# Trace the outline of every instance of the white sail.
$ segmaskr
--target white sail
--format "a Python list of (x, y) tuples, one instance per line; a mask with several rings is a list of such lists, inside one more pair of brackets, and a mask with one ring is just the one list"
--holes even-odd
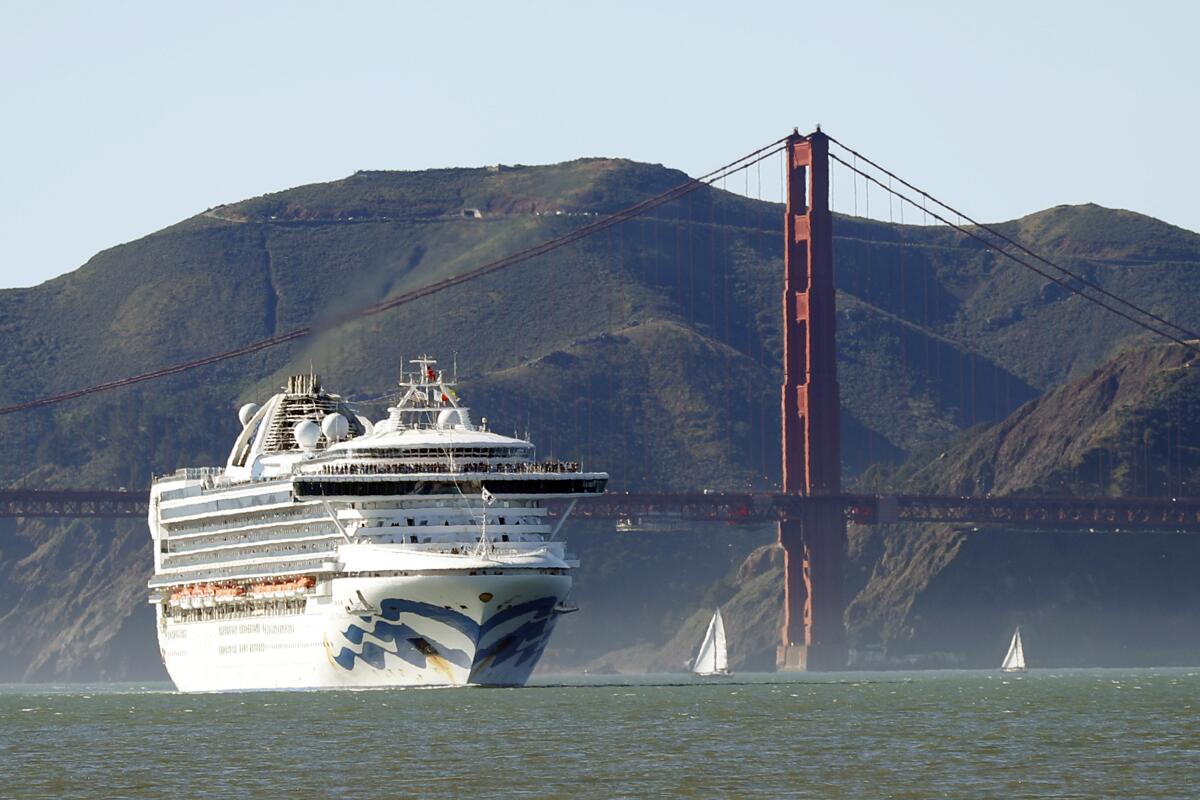
[(1015, 672), (1027, 670), (1019, 628), (1017, 628), (1014, 634), (1008, 651), (1001, 666), (1001, 670), (1007, 672)]
[(725, 630), (720, 610), (715, 611), (713, 622), (714, 626), (714, 663), (715, 671), (719, 673), (724, 673), (728, 672), (728, 656)]
[(718, 609), (711, 620), (693, 666), (693, 672), (700, 675), (728, 674), (728, 659), (726, 637), (722, 617)]

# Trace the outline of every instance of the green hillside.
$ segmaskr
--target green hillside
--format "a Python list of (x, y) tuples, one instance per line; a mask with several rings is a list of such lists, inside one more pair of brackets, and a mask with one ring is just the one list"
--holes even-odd
[[(575, 458), (613, 473), (613, 489), (767, 488), (777, 481), (781, 208), (707, 188), (616, 228), (521, 265), (315, 337), (183, 375), (0, 419), (0, 484), (29, 486), (145, 486), (151, 476), (184, 465), (221, 463), (237, 429), (236, 406), (268, 395), (290, 371), (314, 367), (331, 387), (379, 415), (401, 359), (425, 351), (458, 363), (465, 398), (499, 430), (528, 430), (543, 453)], [(315, 322), (452, 275), (554, 236), (685, 181), (679, 171), (616, 159), (586, 159), (552, 166), (358, 173), (338, 182), (306, 186), (214, 208), (140, 240), (104, 251), (76, 271), (33, 288), (0, 291), (0, 403), (9, 404), (209, 354)], [(948, 445), (966, 429), (1001, 420), (1023, 403), (1142, 341), (1139, 334), (958, 235), (938, 229), (838, 218), (835, 223), (846, 477), (880, 462), (895, 464)], [(0, 521), (0, 679), (161, 675), (140, 589), (150, 567), (143, 527), (85, 520), (64, 524)], [(1013, 232), (1101, 282), (1187, 324), (1200, 325), (1195, 295), (1200, 237), (1135, 214), (1086, 206), (1057, 208), (1006, 224)], [(628, 575), (612, 567), (627, 543), (601, 548), (581, 544), (580, 604), (590, 608), (587, 625), (618, 631), (594, 641), (566, 630), (547, 660), (564, 666), (587, 663), (621, 647), (662, 646), (693, 613), (716, 576), (725, 575), (770, 534), (742, 535), (696, 568), (653, 621), (621, 615), (613, 598), (646, 584), (644, 576), (682, 568), (678, 550), (695, 546), (679, 537), (640, 545), (648, 555)], [(81, 631), (88, 638), (34, 636), (32, 630)]]

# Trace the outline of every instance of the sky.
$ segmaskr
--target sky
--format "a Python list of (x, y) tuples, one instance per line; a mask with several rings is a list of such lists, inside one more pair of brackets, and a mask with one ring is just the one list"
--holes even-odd
[(1200, 231), (1200, 199), (1186, 181), (1197, 161), (1189, 146), (1200, 124), (1200, 50), (1192, 40), (1200, 24), (1200, 4), (1071, 2), (701, 2), (509, 3), (299, 2), (109, 3), (0, 0), (0, 288), (30, 286), (75, 269), (100, 250), (134, 240), (215, 205), (307, 183), (337, 179), (358, 170), (550, 163), (586, 156), (621, 156), (702, 174), (798, 127), (806, 132), (818, 124), (841, 140), (981, 220), (1007, 220), (1056, 204), (1092, 202), (1141, 212)]

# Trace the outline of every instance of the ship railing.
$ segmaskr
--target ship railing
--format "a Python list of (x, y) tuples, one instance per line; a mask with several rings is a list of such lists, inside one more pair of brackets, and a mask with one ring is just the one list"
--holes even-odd
[(224, 467), (189, 467), (176, 469), (174, 472), (154, 476), (154, 481), (173, 479), (198, 480), (208, 477), (218, 477), (224, 473)]
[(240, 515), (250, 518), (245, 520), (232, 522), (227, 518), (207, 523), (190, 520), (175, 528), (173, 520), (167, 520), (166, 524), (170, 525), (168, 539), (181, 542), (186, 537), (222, 533), (232, 534), (262, 530), (269, 536), (275, 531), (287, 526), (306, 525), (328, 521), (328, 512), (319, 507), (309, 506), (296, 506), (288, 509), (255, 514), (253, 508), (247, 509), (245, 514)]
[[(581, 472), (581, 463), (557, 460), (532, 463), (503, 463), (446, 461), (424, 463), (402, 462), (345, 462), (322, 465), (314, 471), (304, 471), (299, 474), (332, 476), (345, 475), (489, 474), (504, 475), (551, 474), (572, 474)], [(271, 475), (224, 481), (217, 485), (200, 487), (203, 494), (286, 479), (286, 475)], [(173, 474), (155, 478), (181, 478), (196, 480), (208, 477), (220, 477), (224, 472), (223, 468), (216, 467), (181, 468)]]
[(580, 464), (576, 462), (551, 461), (535, 463), (456, 462), (452, 463), (446, 462), (417, 463), (405, 462), (370, 463), (356, 462), (323, 465), (316, 474), (333, 476), (342, 475), (442, 474), (499, 474), (503, 475), (548, 474), (567, 474), (580, 472)]
[[(173, 569), (203, 565), (218, 567), (230, 564), (255, 561), (270, 562), (274, 560), (336, 552), (336, 532), (311, 536), (306, 539), (281, 542), (270, 542), (239, 544), (226, 549), (205, 551), (186, 550), (165, 553), (164, 567)], [(271, 549), (246, 550), (236, 548), (252, 547), (256, 545), (267, 545)]]
[[(228, 549), (236, 547), (260, 545), (264, 543), (296, 541), (308, 539), (337, 537), (341, 535), (332, 525), (320, 526), (309, 524), (298, 524), (262, 530), (247, 530), (229, 533), (216, 541), (210, 538), (168, 538), (163, 541), (168, 546), (164, 553), (173, 556), (201, 552), (218, 552), (223, 548)], [(225, 530), (215, 530), (210, 533), (225, 534)]]
[[(356, 532), (364, 540), (369, 540), (373, 543), (404, 545), (411, 549), (441, 549), (471, 547), (479, 544), (478, 537), (465, 536), (459, 539), (443, 538), (429, 540), (429, 537), (419, 537), (415, 543), (410, 535), (367, 532), (359, 528)], [(489, 538), (492, 544), (499, 547), (512, 547), (520, 549), (538, 548), (554, 543), (545, 538), (539, 539), (528, 538), (524, 540), (513, 538), (506, 540), (498, 535)], [(536, 534), (543, 536), (547, 534)]]
[[(393, 538), (385, 536), (368, 536), (372, 543), (396, 545), (407, 551), (422, 553), (433, 553), (451, 555), (468, 555), (476, 551), (479, 545), (478, 538), (467, 538), (457, 541), (410, 542), (408, 538), (397, 535)], [(503, 541), (499, 536), (490, 541), (489, 552), (504, 555), (527, 555), (541, 551), (560, 554), (564, 543), (547, 540), (535, 541)]]

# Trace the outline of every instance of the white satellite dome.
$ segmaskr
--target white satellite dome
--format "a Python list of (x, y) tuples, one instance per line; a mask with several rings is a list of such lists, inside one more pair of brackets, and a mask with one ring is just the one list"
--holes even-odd
[(332, 443), (344, 439), (349, 432), (349, 423), (346, 417), (337, 412), (326, 415), (323, 419), (321, 425), (321, 429), (328, 441)]
[(247, 426), (261, 407), (255, 403), (247, 403), (240, 408), (238, 414), (239, 419), (243, 427)]
[(440, 429), (448, 429), (462, 425), (462, 416), (458, 410), (454, 408), (447, 408), (440, 411), (437, 420), (437, 427)]
[(309, 420), (305, 420), (296, 424), (293, 429), (293, 433), (295, 440), (300, 447), (305, 450), (310, 450), (316, 447), (322, 433), (321, 427), (314, 422)]

